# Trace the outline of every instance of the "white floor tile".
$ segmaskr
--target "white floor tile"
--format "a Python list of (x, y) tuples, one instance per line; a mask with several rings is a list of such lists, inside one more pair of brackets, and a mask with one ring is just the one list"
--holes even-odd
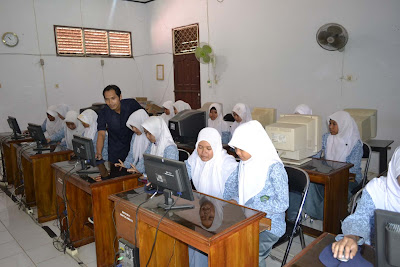
[(14, 239), (11, 234), (7, 231), (4, 231), (0, 232), (0, 244), (3, 244), (14, 240)]
[(94, 242), (78, 248), (78, 255), (81, 260), (86, 264), (91, 262), (96, 261), (96, 253), (95, 244)]
[(41, 230), (40, 232), (34, 231), (36, 232), (31, 232), (23, 235), (19, 234), (13, 236), (18, 242), (24, 250), (29, 250), (35, 248), (35, 247), (47, 244), (52, 243), (52, 240), (44, 230), (40, 229)]
[(24, 253), (18, 253), (18, 254), (8, 257), (4, 258), (0, 260), (0, 266), (4, 266), (21, 267), (33, 267), (35, 266), (28, 256)]
[(5, 227), (1, 221), (0, 222), (0, 232), (3, 231), (7, 231), (6, 227)]
[(24, 253), (24, 252), (18, 243), (13, 239), (12, 240), (6, 243), (1, 244), (0, 247), (0, 259), (2, 259), (10, 256), (15, 255), (19, 253)]
[(54, 244), (50, 243), (28, 250), (26, 250), (26, 253), (31, 259), (35, 264), (54, 258), (58, 256), (63, 255), (63, 253), (58, 251), (53, 245)]
[(55, 267), (53, 266), (62, 267), (78, 267), (80, 266), (73, 258), (68, 255), (64, 254), (61, 255), (48, 260), (42, 262), (37, 264), (37, 267)]
[(97, 261), (92, 261), (94, 262), (86, 263), (85, 263), (87, 267), (97, 267)]

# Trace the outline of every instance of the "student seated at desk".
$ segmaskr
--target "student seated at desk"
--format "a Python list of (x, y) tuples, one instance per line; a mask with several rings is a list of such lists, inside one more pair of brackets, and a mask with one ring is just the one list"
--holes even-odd
[(218, 131), (222, 138), (222, 142), (223, 144), (227, 144), (230, 140), (231, 139), (231, 135), (228, 123), (227, 122), (223, 120), (223, 116), (222, 107), (219, 103), (212, 103), (209, 108), (209, 112), (208, 127), (212, 127)]
[(312, 110), (308, 105), (304, 104), (299, 104), (301, 105), (298, 105), (295, 109), (293, 113), (296, 114), (308, 115), (312, 115)]
[[(349, 182), (349, 197), (351, 197), (351, 191), (362, 181), (361, 166), (361, 161), (363, 153), (363, 146), (357, 126), (353, 118), (346, 111), (339, 111), (329, 116), (328, 120), (330, 133), (324, 134), (322, 138), (322, 150), (313, 157), (321, 158), (323, 153), (325, 159), (330, 160), (350, 163), (354, 165), (349, 171), (355, 174), (355, 182)], [(305, 213), (314, 219), (323, 220), (324, 194), (324, 186), (316, 183), (310, 183), (306, 200), (304, 206)]]
[(144, 129), (142, 123), (146, 121), (149, 117), (146, 111), (142, 109), (140, 109), (131, 114), (127, 121), (126, 126), (134, 132), (131, 141), (130, 146), (130, 150), (124, 162), (120, 158), (118, 163), (116, 163), (115, 166), (124, 167), (128, 169), (128, 171), (133, 172), (135, 167), (138, 163), (143, 157), (143, 154), (149, 146), (150, 142), (144, 133)]
[[(60, 140), (64, 137), (63, 120), (60, 119), (56, 110), (57, 106), (55, 105), (51, 105), (46, 112), (47, 117), (44, 121), (41, 127), (47, 140), (50, 142), (52, 141), (55, 142), (62, 141)], [(61, 130), (62, 134), (58, 136), (55, 135), (59, 132), (60, 132)]]
[(232, 199), (240, 204), (253, 209), (259, 210), (266, 213), (266, 217), (271, 219), (271, 230), (266, 230), (260, 233), (259, 238), (259, 266), (266, 266), (265, 260), (268, 256), (273, 246), (286, 231), (285, 212), (289, 206), (288, 183), (288, 177), (283, 164), (266, 132), (262, 126), (258, 121), (253, 120), (239, 126), (235, 131), (229, 145), (235, 149), (236, 153), (240, 158), (238, 178), (229, 178), (226, 184), (224, 199), (228, 200)]
[[(90, 109), (86, 109), (78, 116), (78, 120), (81, 121), (81, 122), (84, 127), (84, 131), (83, 136), (92, 140), (95, 154), (96, 154), (96, 147), (98, 134), (97, 127), (97, 120), (98, 116), (96, 112), (94, 110)], [(108, 159), (108, 138), (106, 137), (104, 144), (104, 148), (102, 152), (102, 157), (106, 162)]]
[[(231, 180), (237, 180), (238, 168), (238, 164), (233, 156), (229, 155), (222, 146), (221, 137), (217, 130), (213, 128), (207, 127), (200, 131), (197, 139), (196, 148), (188, 159), (185, 161), (189, 177), (192, 181), (197, 191), (219, 198), (223, 198), (224, 194), (226, 181), (232, 176)], [(206, 255), (194, 248), (190, 247), (189, 250), (189, 258), (190, 266), (208, 266), (208, 259)], [(202, 221), (202, 224), (206, 230), (211, 231), (219, 227), (217, 221), (214, 216), (209, 216), (205, 212), (208, 204), (204, 204), (205, 206), (200, 209)], [(207, 219), (210, 223), (208, 225)]]
[(232, 114), (235, 120), (230, 129), (231, 134), (232, 136), (234, 132), (238, 126), (242, 124), (252, 120), (252, 117), (250, 109), (248, 106), (242, 103), (237, 103), (234, 107), (232, 111)]
[[(62, 127), (55, 133), (47, 138), (47, 141), (50, 142), (58, 142), (62, 140), (65, 136), (65, 128), (64, 121), (66, 114), (70, 109), (70, 108), (68, 105), (64, 104), (60, 104), (55, 107), (56, 115), (61, 121)], [(43, 126), (42, 124), (42, 128), (43, 130)]]
[[(177, 147), (173, 140), (169, 130), (165, 122), (161, 117), (157, 116), (152, 116), (142, 123), (142, 127), (144, 128), (144, 132), (150, 143), (145, 152), (144, 153), (162, 157), (175, 160), (178, 160), (179, 154)], [(136, 173), (145, 173), (144, 160), (142, 157), (135, 166), (128, 170), (128, 171)]]
[(84, 132), (85, 129), (80, 120), (78, 120), (78, 112), (77, 112), (73, 110), (67, 112), (64, 120), (65, 124), (65, 129), (64, 127), (65, 135), (65, 136), (60, 145), (67, 148), (68, 149), (73, 150), (72, 142), (73, 136), (74, 135), (83, 136)]
[(162, 106), (164, 109), (164, 113), (159, 116), (162, 118), (163, 118), (167, 125), (170, 119), (175, 116), (173, 102), (171, 101), (165, 101)]
[(181, 100), (176, 101), (173, 105), (174, 109), (174, 113), (177, 114), (182, 111), (185, 110), (191, 110), (191, 106), (187, 103)]
[(333, 257), (336, 258), (344, 254), (346, 259), (353, 259), (358, 250), (358, 245), (362, 245), (364, 242), (369, 245), (371, 245), (371, 241), (374, 240), (374, 213), (375, 209), (381, 209), (396, 212), (400, 212), (400, 147), (397, 147), (389, 164), (387, 177), (383, 176), (372, 180), (366, 185), (362, 193), (361, 199), (358, 201), (356, 211), (345, 219), (342, 224), (342, 228), (343, 234), (336, 237), (337, 242), (332, 244), (332, 249)]

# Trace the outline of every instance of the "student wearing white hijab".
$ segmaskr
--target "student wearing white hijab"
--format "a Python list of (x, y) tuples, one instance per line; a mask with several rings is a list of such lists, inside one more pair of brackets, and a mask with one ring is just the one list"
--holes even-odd
[(131, 141), (130, 146), (130, 150), (124, 162), (123, 163), (120, 159), (118, 164), (117, 162), (114, 166), (119, 166), (127, 168), (129, 172), (134, 172), (136, 167), (135, 167), (139, 160), (143, 158), (143, 155), (147, 148), (149, 147), (150, 143), (149, 139), (147, 138), (142, 125), (149, 117), (146, 111), (142, 109), (139, 109), (131, 114), (127, 121), (126, 126), (134, 132)]
[[(144, 128), (144, 132), (150, 143), (145, 152), (143, 153), (162, 157), (175, 160), (178, 160), (179, 153), (176, 145), (173, 140), (169, 130), (164, 120), (159, 116), (151, 116), (140, 125)], [(136, 165), (136, 170), (132, 171), (143, 173), (145, 172), (144, 161), (142, 157)]]
[(397, 147), (389, 164), (387, 177), (382, 176), (378, 178), (375, 178), (368, 183), (362, 192), (361, 199), (358, 201), (356, 211), (345, 219), (342, 224), (342, 228), (343, 234), (336, 236), (336, 242), (332, 244), (332, 251), (336, 259), (340, 255), (344, 254), (347, 259), (351, 259), (357, 254), (358, 246), (364, 243), (371, 245), (371, 241), (374, 240), (374, 213), (375, 209), (380, 209), (395, 212), (400, 212), (400, 147)]
[(233, 108), (232, 112), (233, 118), (234, 116), (235, 121), (232, 125), (230, 130), (232, 135), (238, 126), (242, 124), (252, 120), (251, 112), (250, 107), (242, 103), (237, 103)]
[(227, 144), (231, 138), (231, 135), (229, 126), (227, 122), (223, 120), (223, 115), (222, 108), (221, 104), (217, 103), (212, 103), (209, 108), (209, 112), (208, 127), (212, 127), (218, 131), (222, 138), (222, 142), (223, 144)]
[(295, 109), (293, 113), (296, 114), (308, 115), (312, 115), (312, 110), (308, 105), (304, 104), (299, 104), (301, 105), (298, 105)]
[[(84, 132), (83, 136), (92, 140), (94, 148), (95, 154), (96, 152), (97, 136), (98, 136), (97, 125), (97, 120), (98, 116), (96, 112), (94, 110), (90, 109), (86, 109), (78, 116), (78, 120), (81, 121), (81, 122), (84, 127)], [(103, 149), (102, 154), (103, 159), (107, 161), (108, 159), (108, 139), (106, 138), (104, 146), (105, 146), (105, 149)]]
[(171, 118), (175, 116), (174, 110), (174, 106), (172, 101), (167, 101), (163, 103), (162, 107), (164, 107), (164, 113), (159, 117), (163, 118), (167, 125), (168, 127), (168, 123)]
[(84, 132), (85, 129), (80, 120), (78, 120), (78, 112), (77, 112), (73, 110), (67, 112), (64, 120), (65, 124), (65, 137), (61, 142), (61, 146), (68, 147), (66, 148), (73, 150), (72, 141), (74, 135), (81, 136), (83, 136)]
[(266, 266), (265, 260), (268, 256), (273, 246), (286, 231), (285, 212), (289, 206), (288, 179), (284, 166), (277, 153), (271, 141), (263, 127), (258, 121), (253, 120), (239, 126), (235, 131), (229, 145), (235, 149), (236, 153), (240, 158), (238, 179), (228, 179), (225, 190), (224, 199), (228, 200), (232, 199), (240, 204), (253, 209), (259, 210), (266, 213), (266, 217), (271, 219), (271, 230), (267, 230), (260, 233), (259, 240), (259, 266)]
[[(346, 111), (339, 111), (329, 116), (328, 121), (330, 132), (323, 135), (322, 140), (322, 150), (313, 157), (319, 158), (323, 157), (328, 160), (352, 163), (354, 166), (348, 170), (355, 175), (355, 182), (349, 182), (349, 197), (351, 197), (351, 191), (362, 181), (361, 165), (361, 161), (363, 153), (363, 146), (357, 126), (353, 118)], [(304, 206), (305, 212), (312, 218), (320, 220), (323, 220), (324, 194), (324, 186), (316, 183), (310, 183), (308, 194)]]
[(182, 111), (185, 110), (191, 110), (191, 106), (187, 103), (181, 100), (176, 101), (173, 105), (174, 109), (174, 113), (177, 114)]
[(70, 106), (69, 106), (65, 104), (58, 104), (56, 108), (56, 112), (57, 112), (59, 117), (63, 120), (67, 117), (66, 116), (67, 112), (71, 110)]
[(48, 141), (58, 142), (59, 141), (64, 137), (62, 136), (58, 137), (58, 139), (54, 139), (54, 138), (59, 131), (63, 131), (61, 132), (64, 133), (63, 128), (63, 122), (59, 117), (57, 112), (55, 111), (57, 106), (53, 105), (47, 109), (46, 113), (47, 117), (43, 123), (41, 127), (43, 131), (45, 136)]
[(64, 104), (60, 104), (55, 107), (56, 116), (60, 119), (62, 125), (61, 129), (56, 132), (56, 133), (52, 135), (48, 138), (47, 139), (48, 142), (56, 142), (61, 140), (65, 138), (65, 128), (64, 120), (68, 111), (70, 110), (70, 107), (68, 105)]

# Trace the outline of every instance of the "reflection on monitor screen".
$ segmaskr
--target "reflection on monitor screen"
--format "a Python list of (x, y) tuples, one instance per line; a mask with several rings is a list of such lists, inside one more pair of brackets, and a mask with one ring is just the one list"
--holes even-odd
[(321, 116), (311, 115), (289, 114), (287, 115), (281, 115), (277, 122), (265, 127), (266, 131), (283, 161), (286, 159), (293, 160), (289, 163), (298, 164), (302, 164), (308, 160), (307, 158), (314, 155), (320, 150), (322, 145), (321, 120)]
[(276, 122), (276, 109), (272, 108), (261, 108), (258, 107), (254, 108), (251, 115), (252, 115), (252, 119), (255, 120), (259, 121), (263, 127), (264, 127), (271, 124)]
[(400, 256), (399, 252), (400, 242), (400, 213), (384, 210), (380, 210), (378, 208), (375, 212), (375, 246), (376, 250), (375, 259), (375, 266), (383, 267), (388, 266), (400, 266)]
[(175, 116), (169, 120), (168, 127), (174, 140), (179, 142), (184, 143), (196, 142), (198, 134), (202, 129), (206, 127), (207, 123), (206, 112), (198, 110), (183, 110)]
[(375, 109), (344, 109), (344, 111), (348, 112), (350, 115), (355, 121), (358, 127), (362, 141), (366, 141), (370, 139), (375, 138), (377, 134), (377, 110)]

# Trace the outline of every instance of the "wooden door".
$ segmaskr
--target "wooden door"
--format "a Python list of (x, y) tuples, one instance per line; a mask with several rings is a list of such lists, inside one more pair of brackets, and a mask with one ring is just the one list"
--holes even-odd
[(190, 104), (193, 109), (197, 109), (201, 107), (200, 80), (200, 64), (193, 53), (189, 54), (179, 55), (174, 55), (174, 69), (175, 101), (182, 100)]

